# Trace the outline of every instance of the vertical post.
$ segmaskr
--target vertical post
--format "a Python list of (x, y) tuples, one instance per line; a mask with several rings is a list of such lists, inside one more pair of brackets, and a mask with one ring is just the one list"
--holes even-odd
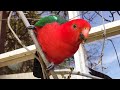
[(0, 11), (0, 53), (2, 53), (3, 49), (3, 44), (2, 41), (3, 43), (2, 36), (2, 27), (1, 29), (2, 25), (2, 15), (3, 11)]
[(5, 20), (1, 20), (3, 19), (7, 19), (8, 15), (6, 11), (0, 11), (0, 54), (5, 52), (5, 45), (6, 31), (6, 27), (7, 21)]
[[(79, 71), (83, 73), (88, 73), (85, 65), (85, 60), (84, 49), (82, 44), (80, 44), (80, 46), (78, 50), (74, 55), (75, 65), (75, 71)], [(70, 19), (76, 19), (81, 17), (77, 15), (80, 15), (80, 11), (68, 11), (69, 16), (69, 20)], [(88, 77), (79, 76), (74, 77), (77, 79), (85, 79)], [(79, 17), (76, 17), (77, 16)], [(74, 18), (74, 17), (75, 17), (76, 18)]]

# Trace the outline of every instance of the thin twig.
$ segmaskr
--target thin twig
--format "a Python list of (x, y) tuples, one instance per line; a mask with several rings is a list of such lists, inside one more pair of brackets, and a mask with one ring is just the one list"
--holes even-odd
[(109, 40), (111, 42), (115, 51), (117, 59), (119, 66), (120, 68), (120, 61), (118, 57), (117, 51), (113, 42), (111, 39), (106, 39)]
[(118, 10), (117, 12), (120, 17), (120, 14)]
[(70, 72), (67, 79), (70, 79), (71, 77), (72, 71), (73, 73), (74, 68), (70, 68), (71, 71)]
[[(103, 41), (101, 53), (98, 63), (99, 64), (97, 64), (92, 68), (94, 68), (101, 63), (102, 66), (102, 59), (104, 52), (105, 45), (106, 35), (106, 31), (105, 27), (104, 22), (105, 19), (104, 19), (102, 11), (101, 10), (101, 15), (102, 19), (103, 23), (102, 21), (104, 31), (103, 34)], [(103, 67), (102, 70), (103, 72)]]
[[(95, 11), (95, 13), (96, 13), (101, 17), (102, 17), (101, 13), (100, 15), (99, 12)], [(105, 18), (103, 19), (106, 21), (111, 22), (111, 21)]]
[(115, 12), (110, 11), (111, 16), (108, 16), (112, 18), (112, 21), (114, 21), (114, 14)]
[(95, 12), (90, 18), (87, 18), (84, 14), (83, 18), (87, 19), (90, 23), (97, 15)]

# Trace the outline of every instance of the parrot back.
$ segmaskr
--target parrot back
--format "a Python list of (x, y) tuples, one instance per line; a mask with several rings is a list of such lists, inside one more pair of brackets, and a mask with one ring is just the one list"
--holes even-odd
[(40, 20), (35, 23), (35, 26), (40, 27), (41, 27), (48, 23), (57, 22), (60, 24), (67, 22), (68, 21), (63, 18), (57, 15), (49, 15), (51, 16), (44, 17), (40, 19)]

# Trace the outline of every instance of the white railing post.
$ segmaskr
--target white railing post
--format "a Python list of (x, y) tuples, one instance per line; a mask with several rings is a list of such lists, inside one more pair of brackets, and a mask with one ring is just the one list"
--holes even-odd
[[(78, 51), (74, 54), (75, 65), (75, 69), (73, 70), (78, 71), (79, 71), (83, 73), (88, 73), (88, 72), (85, 66), (85, 58), (83, 45), (81, 44)], [(70, 19), (76, 19), (81, 17), (77, 15), (81, 14), (80, 13), (80, 11), (68, 11), (69, 16), (69, 20)], [(87, 79), (87, 77), (79, 76), (78, 75), (72, 78), (81, 79)], [(78, 17), (76, 17), (76, 16), (77, 16)], [(75, 17), (75, 18), (74, 18), (74, 17)]]

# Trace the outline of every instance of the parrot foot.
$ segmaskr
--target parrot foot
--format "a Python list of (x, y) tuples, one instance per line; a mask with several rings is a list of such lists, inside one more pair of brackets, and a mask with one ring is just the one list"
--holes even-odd
[(33, 25), (31, 25), (27, 27), (27, 29), (32, 30), (36, 30), (36, 27)]
[(55, 66), (53, 62), (48, 65), (46, 70), (50, 70), (54, 68), (54, 66)]

